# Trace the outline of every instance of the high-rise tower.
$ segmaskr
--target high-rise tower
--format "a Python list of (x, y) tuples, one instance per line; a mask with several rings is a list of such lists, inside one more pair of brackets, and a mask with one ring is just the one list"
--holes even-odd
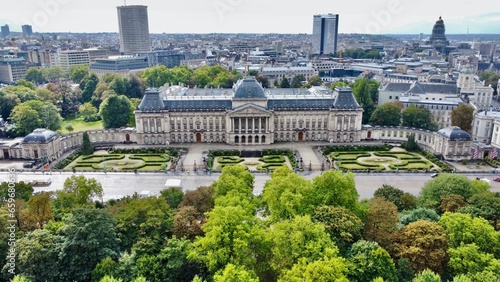
[(314, 54), (326, 54), (335, 53), (337, 50), (337, 41), (338, 33), (339, 15), (337, 14), (329, 14), (325, 15), (313, 15), (313, 31), (312, 46), (312, 50)]
[(137, 5), (132, 5), (130, 6), (121, 6), (117, 7), (120, 38), (120, 52), (127, 54), (133, 54), (143, 52), (147, 52), (151, 50), (151, 45), (150, 41), (148, 19), (147, 6)]

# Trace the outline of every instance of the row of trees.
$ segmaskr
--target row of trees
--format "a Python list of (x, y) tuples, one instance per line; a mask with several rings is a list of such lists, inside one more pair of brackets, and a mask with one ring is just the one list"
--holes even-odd
[[(163, 190), (158, 197), (140, 199), (137, 195), (105, 203), (91, 201), (102, 196), (102, 187), (95, 180), (74, 176), (65, 181), (64, 189), (52, 195), (46, 193), (32, 195), (32, 187), (21, 183), (16, 185), (17, 249), (19, 253), (16, 272), (26, 281), (259, 281), (438, 281), (442, 278), (455, 281), (495, 281), (500, 279), (500, 239), (499, 226), (500, 194), (489, 192), (489, 185), (479, 180), (468, 180), (465, 176), (444, 174), (427, 182), (418, 198), (386, 184), (376, 191), (373, 199), (361, 201), (355, 187), (353, 174), (329, 170), (309, 181), (283, 167), (273, 172), (260, 197), (253, 194), (254, 177), (242, 166), (224, 167), (221, 177), (209, 187), (201, 187), (185, 194), (177, 188)], [(3, 259), (7, 251), (7, 212), (5, 204), (0, 211), (0, 252)], [(0, 186), (0, 199), (5, 199), (9, 186), (5, 183)], [(4, 266), (4, 280), (10, 279)], [(1, 259), (0, 267), (7, 262)]]
[[(434, 131), (439, 129), (433, 120), (433, 116), (429, 109), (412, 105), (411, 105), (404, 109), (401, 102), (389, 102), (376, 107), (369, 119), (368, 123), (372, 125), (387, 126), (400, 126), (400, 125), (408, 127), (425, 129)], [(473, 115), (474, 111), (473, 107), (465, 104), (461, 104), (451, 112), (451, 126), (458, 126), (463, 130), (471, 132), (472, 128)]]

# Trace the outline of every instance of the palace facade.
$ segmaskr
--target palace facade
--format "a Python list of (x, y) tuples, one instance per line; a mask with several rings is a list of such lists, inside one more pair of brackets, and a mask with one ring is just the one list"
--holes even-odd
[(361, 139), (360, 134), (363, 110), (354, 97), (351, 88), (338, 88), (333, 91), (323, 88), (299, 89), (265, 89), (251, 76), (238, 81), (232, 89), (198, 89), (181, 88), (176, 90), (162, 91), (155, 89), (149, 89), (135, 112), (136, 124), (136, 142), (143, 145), (194, 142), (213, 142), (242, 145), (270, 144), (280, 141), (314, 141), (355, 142)]

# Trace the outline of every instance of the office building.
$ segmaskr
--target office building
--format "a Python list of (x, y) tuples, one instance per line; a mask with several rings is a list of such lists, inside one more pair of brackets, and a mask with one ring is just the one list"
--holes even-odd
[(328, 54), (337, 52), (337, 40), (338, 34), (339, 14), (328, 14), (326, 15), (314, 15), (313, 20), (313, 31), (312, 46), (312, 50), (314, 54)]
[(10, 30), (9, 25), (6, 24), (6, 25), (0, 27), (1, 35), (1, 37), (5, 38), (6, 37), (10, 35)]
[(135, 5), (130, 6), (121, 6), (117, 7), (120, 39), (120, 52), (127, 54), (134, 54), (142, 52), (147, 52), (151, 50), (151, 45), (149, 33), (148, 19), (147, 6)]
[(0, 83), (11, 83), (24, 78), (25, 74), (27, 70), (27, 66), (25, 60), (22, 58), (6, 57), (0, 58)]
[(31, 37), (33, 34), (32, 26), (30, 25), (22, 25), (22, 31), (23, 37)]
[(114, 56), (107, 58), (100, 59), (96, 59), (90, 66), (90, 71), (101, 77), (104, 75), (109, 73), (114, 74), (119, 74), (126, 75), (130, 73), (144, 70), (148, 68), (148, 64), (147, 57), (139, 56), (124, 55), (122, 56)]
[(72, 66), (81, 65), (89, 65), (90, 61), (89, 52), (84, 50), (68, 50), (64, 51), (56, 52), (50, 54), (50, 65), (51, 67), (55, 66), (59, 66), (66, 71)]

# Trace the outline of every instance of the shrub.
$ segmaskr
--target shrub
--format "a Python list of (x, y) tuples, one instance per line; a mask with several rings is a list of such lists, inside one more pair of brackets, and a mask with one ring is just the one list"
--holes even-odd
[(286, 161), (284, 157), (280, 155), (268, 155), (259, 159), (259, 161), (261, 161), (267, 164), (274, 163), (285, 163)]
[(58, 163), (54, 166), (54, 169), (63, 169), (67, 166), (72, 162), (78, 158), (81, 154), (81, 150), (77, 150), (72, 153), (66, 158)]
[(244, 159), (236, 156), (221, 156), (223, 157), (218, 157), (218, 162), (221, 164), (237, 164), (244, 161)]

